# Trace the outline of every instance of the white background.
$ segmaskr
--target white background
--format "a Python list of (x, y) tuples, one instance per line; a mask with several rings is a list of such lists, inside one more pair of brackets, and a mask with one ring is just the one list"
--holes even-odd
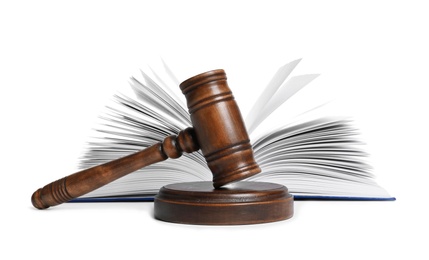
[[(205, 259), (257, 258), (306, 259), (427, 259), (428, 224), (427, 201), (428, 115), (428, 10), (423, 1), (359, 1), (352, 3), (341, 1), (112, 1), (1, 1), (0, 6), (1, 169), (0, 196), (2, 204), (0, 259), (142, 259), (146, 258)], [(393, 202), (295, 202), (295, 218), (282, 222), (258, 225), (222, 227), (177, 225), (153, 220), (153, 203), (109, 204), (66, 204), (43, 211), (32, 209), (29, 196), (38, 188), (77, 170), (78, 159), (100, 112), (113, 94), (128, 87), (128, 78), (147, 66), (158, 64), (161, 57), (171, 66), (180, 80), (211, 69), (224, 68), (228, 75), (230, 83), (244, 115), (279, 66), (298, 58), (304, 58), (294, 74), (321, 73), (319, 77), (282, 109), (285, 114), (296, 112), (291, 104), (312, 105), (327, 100), (334, 100), (338, 106), (337, 113), (354, 117), (371, 154), (377, 181), (398, 199)]]

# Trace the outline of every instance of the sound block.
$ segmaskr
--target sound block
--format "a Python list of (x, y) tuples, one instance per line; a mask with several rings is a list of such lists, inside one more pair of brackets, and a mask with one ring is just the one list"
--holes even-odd
[(243, 181), (230, 184), (220, 188), (215, 189), (212, 182), (191, 182), (171, 184), (163, 187), (155, 198), (154, 206), (155, 218), (163, 221), (186, 224), (215, 225), (229, 225), (252, 224), (273, 222), (287, 219), (293, 217), (293, 197), (285, 186), (273, 183), (259, 182), (249, 182)]

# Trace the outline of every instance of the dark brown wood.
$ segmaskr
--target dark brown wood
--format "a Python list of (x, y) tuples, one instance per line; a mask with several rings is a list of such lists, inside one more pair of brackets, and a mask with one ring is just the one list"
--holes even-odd
[(193, 77), (180, 84), (180, 87), (187, 100), (187, 104), (195, 131), (197, 139), (199, 140), (201, 150), (213, 175), (213, 185), (217, 187), (255, 175), (261, 171), (253, 156), (253, 152), (246, 129), (241, 114), (230, 89), (227, 83), (227, 78), (224, 70), (213, 70)]
[(195, 140), (194, 133), (192, 128), (187, 128), (179, 133), (177, 137), (173, 135), (166, 138), (162, 143), (158, 143), (146, 149), (113, 161), (78, 172), (53, 182), (34, 192), (31, 199), (33, 206), (39, 209), (43, 209), (63, 203), (92, 191), (105, 185), (117, 179), (148, 165), (162, 161), (168, 158), (177, 158), (181, 156), (183, 151), (188, 152), (192, 152), (199, 149), (198, 144)]
[(188, 224), (217, 225), (232, 225), (264, 223), (278, 221), (287, 219), (293, 217), (293, 196), (289, 194), (287, 188), (282, 185), (271, 183), (242, 181), (219, 188), (214, 189), (211, 182), (195, 182), (172, 184), (163, 187), (155, 198), (155, 218), (169, 222)]
[(33, 193), (31, 200), (35, 208), (42, 209), (62, 203), (85, 194), (141, 168), (168, 158), (178, 158), (183, 152), (192, 152), (201, 149), (213, 174), (213, 185), (218, 188), (226, 184), (246, 178), (260, 172), (260, 169), (253, 157), (253, 152), (240, 112), (226, 81), (226, 73), (222, 70), (214, 70), (193, 77), (183, 82), (180, 87), (186, 98), (194, 129), (188, 129), (180, 133), (177, 138), (173, 136), (168, 137), (161, 143), (155, 144), (147, 149), (111, 162), (75, 173), (45, 186)]

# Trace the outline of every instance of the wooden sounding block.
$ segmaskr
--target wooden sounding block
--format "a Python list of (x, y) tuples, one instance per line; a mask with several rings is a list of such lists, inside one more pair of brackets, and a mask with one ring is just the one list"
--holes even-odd
[(271, 183), (242, 181), (227, 185), (221, 188), (214, 189), (211, 182), (195, 182), (171, 184), (163, 187), (155, 199), (155, 217), (165, 221), (185, 224), (228, 225), (254, 224), (278, 221), (290, 218), (293, 214), (293, 198), (288, 192), (287, 188), (282, 185)]
[[(173, 184), (162, 188), (155, 200), (155, 216), (159, 219), (173, 222), (203, 224), (241, 224), (271, 222), (291, 217), (293, 213), (293, 201), (286, 188), (282, 185), (253, 182), (236, 182), (254, 175), (261, 171), (253, 156), (253, 152), (246, 129), (239, 110), (228, 84), (225, 72), (221, 70), (213, 70), (193, 77), (183, 82), (180, 87), (187, 100), (187, 104), (193, 126), (182, 131), (176, 136), (167, 136), (165, 140), (137, 153), (97, 166), (78, 172), (51, 183), (35, 191), (31, 199), (34, 206), (38, 209), (42, 209), (57, 205), (83, 195), (141, 168), (170, 158), (179, 158), (184, 151), (188, 153), (201, 150), (213, 175), (213, 182)], [(223, 187), (233, 182), (233, 186)]]

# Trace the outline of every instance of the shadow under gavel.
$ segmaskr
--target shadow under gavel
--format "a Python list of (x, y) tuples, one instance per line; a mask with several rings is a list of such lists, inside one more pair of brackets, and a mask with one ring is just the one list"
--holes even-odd
[(63, 203), (88, 193), (130, 173), (149, 165), (171, 158), (178, 158), (185, 152), (190, 153), (201, 149), (202, 152), (213, 175), (213, 185), (217, 188), (229, 183), (249, 177), (260, 172), (260, 168), (253, 158), (253, 151), (239, 109), (227, 84), (225, 71), (221, 70), (213, 70), (193, 77), (181, 83), (180, 88), (186, 97), (193, 127), (185, 129), (178, 134), (166, 137), (163, 142), (158, 143), (146, 149), (113, 161), (78, 172), (53, 182), (34, 192), (31, 199), (33, 206), (39, 209), (43, 209)]

